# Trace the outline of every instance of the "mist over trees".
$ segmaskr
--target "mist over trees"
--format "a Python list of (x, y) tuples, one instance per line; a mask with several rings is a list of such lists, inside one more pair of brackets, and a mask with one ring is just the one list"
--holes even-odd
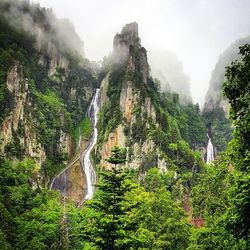
[(150, 50), (148, 52), (149, 62), (151, 70), (152, 76), (160, 81), (160, 86), (162, 91), (172, 91), (180, 94), (182, 100), (191, 100), (190, 84), (190, 80), (187, 74), (184, 72), (182, 63), (175, 53), (167, 50)]
[[(192, 102), (190, 92), (190, 81), (176, 55), (169, 51), (149, 51), (150, 64), (147, 58), (147, 50), (142, 46), (136, 22), (127, 24), (114, 38), (114, 52), (103, 60), (103, 66), (88, 63), (88, 59), (80, 58), (83, 53), (83, 44), (69, 21), (57, 19), (51, 9), (43, 8), (26, 0), (0, 0), (0, 79), (0, 250), (147, 250), (250, 250), (250, 151), (250, 44), (238, 47), (240, 43), (247, 42), (250, 37), (237, 41), (221, 57), (214, 71), (208, 96), (214, 106), (202, 112), (198, 104)], [(215, 152), (215, 160), (206, 164), (208, 136)], [(226, 113), (220, 103), (222, 91), (230, 113)], [(58, 186), (61, 193), (52, 186), (58, 175), (63, 176)], [(62, 64), (56, 61), (59, 57), (64, 59)], [(94, 191), (93, 197), (85, 194)]]
[(239, 47), (247, 43), (250, 43), (250, 36), (243, 38), (239, 39), (233, 43), (220, 55), (217, 63), (212, 73), (211, 78), (209, 84), (209, 88), (207, 94), (206, 93), (205, 108), (206, 110), (210, 110), (217, 103), (218, 104), (226, 110), (227, 108), (227, 102), (225, 97), (223, 96), (222, 91), (222, 86), (224, 82), (226, 79), (225, 78), (226, 66), (230, 65), (232, 61), (237, 60), (241, 58)]
[(50, 42), (56, 43), (59, 48), (64, 51), (69, 50), (78, 53), (82, 56), (84, 55), (83, 42), (77, 34), (73, 25), (69, 19), (58, 19), (55, 15), (52, 9), (48, 9), (40, 7), (40, 4), (30, 4), (26, 1), (6, 0), (1, 0), (0, 7), (2, 11), (1, 15), (6, 19), (9, 25), (18, 30), (20, 30), (31, 35), (35, 37), (36, 41), (36, 47), (40, 50)]

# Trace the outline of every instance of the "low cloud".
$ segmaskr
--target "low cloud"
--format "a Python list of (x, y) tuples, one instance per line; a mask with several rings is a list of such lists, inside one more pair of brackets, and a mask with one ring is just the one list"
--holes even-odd
[(75, 31), (73, 24), (67, 19), (57, 19), (54, 13), (51, 9), (40, 8), (40, 4), (30, 4), (30, 2), (26, 0), (22, 0), (18, 1), (14, 0), (3, 0), (0, 6), (3, 11), (2, 14), (10, 25), (15, 28), (27, 32), (35, 37), (36, 41), (36, 46), (39, 51), (45, 46), (47, 46), (48, 42), (52, 42), (62, 50), (69, 50), (73, 51), (78, 54), (84, 55), (83, 42), (80, 38)]
[(151, 68), (151, 72), (153, 77), (158, 79), (161, 83), (161, 87), (162, 91), (167, 91), (171, 90), (180, 94), (181, 97), (191, 97), (190, 86), (190, 81), (188, 75), (183, 71), (183, 67), (182, 63), (176, 55), (176, 54), (170, 51), (166, 50), (149, 50), (148, 53), (149, 63)]

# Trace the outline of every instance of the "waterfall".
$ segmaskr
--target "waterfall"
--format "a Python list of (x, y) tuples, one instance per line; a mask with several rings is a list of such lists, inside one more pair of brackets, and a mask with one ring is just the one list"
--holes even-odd
[(91, 162), (90, 158), (90, 154), (95, 145), (96, 145), (98, 133), (96, 126), (97, 124), (99, 108), (98, 103), (99, 101), (100, 89), (96, 89), (95, 95), (93, 97), (87, 113), (91, 120), (92, 126), (94, 127), (94, 131), (89, 144), (86, 150), (82, 153), (81, 150), (81, 134), (78, 143), (78, 147), (80, 151), (80, 156), (75, 158), (71, 163), (56, 176), (53, 179), (50, 186), (50, 189), (60, 190), (61, 194), (63, 195), (64, 199), (67, 197), (67, 182), (68, 172), (67, 170), (73, 166), (76, 162), (80, 160), (81, 165), (86, 176), (87, 188), (87, 193), (84, 199), (91, 199), (93, 195), (94, 190), (93, 186), (96, 182), (96, 174)]
[(208, 164), (214, 161), (214, 150), (213, 145), (211, 141), (211, 137), (210, 139), (209, 135), (207, 135), (209, 140), (208, 139), (207, 152), (207, 159), (206, 163), (208, 163)]
[(86, 153), (82, 155), (80, 159), (81, 161), (81, 165), (84, 166), (84, 171), (86, 176), (87, 186), (87, 193), (85, 197), (85, 199), (91, 199), (93, 195), (94, 191), (94, 189), (93, 185), (95, 184), (96, 180), (96, 174), (91, 162), (90, 155), (91, 152), (95, 145), (96, 145), (97, 141), (98, 132), (96, 127), (98, 119), (98, 117), (99, 105), (98, 107), (100, 89), (96, 89), (96, 91), (89, 108), (88, 113), (94, 128), (93, 136), (92, 137), (89, 145), (85, 152)]

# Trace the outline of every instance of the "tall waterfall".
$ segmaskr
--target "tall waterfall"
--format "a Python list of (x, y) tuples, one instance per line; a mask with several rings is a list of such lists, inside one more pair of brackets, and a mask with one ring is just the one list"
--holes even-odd
[(91, 199), (93, 195), (94, 190), (93, 186), (96, 182), (96, 174), (91, 162), (90, 158), (90, 154), (95, 145), (96, 145), (98, 133), (97, 128), (96, 129), (99, 108), (98, 104), (99, 100), (100, 90), (96, 89), (95, 95), (93, 96), (87, 115), (90, 117), (94, 131), (89, 144), (87, 148), (84, 152), (81, 152), (81, 134), (79, 139), (78, 146), (80, 150), (80, 156), (76, 157), (71, 163), (56, 176), (53, 179), (51, 183), (50, 188), (51, 189), (59, 190), (65, 199), (68, 194), (68, 187), (72, 187), (72, 185), (68, 180), (70, 173), (70, 169), (76, 162), (80, 160), (81, 165), (86, 176), (87, 188), (87, 193), (84, 199)]
[(214, 150), (213, 145), (211, 141), (211, 137), (210, 139), (209, 135), (207, 135), (209, 140), (208, 139), (207, 152), (207, 159), (206, 163), (208, 163), (208, 164), (214, 161)]
[(94, 191), (94, 187), (93, 186), (96, 182), (96, 174), (91, 162), (90, 155), (91, 152), (95, 145), (96, 145), (98, 133), (96, 126), (97, 125), (99, 108), (98, 104), (99, 100), (100, 89), (96, 89), (96, 91), (91, 103), (88, 111), (88, 115), (90, 116), (94, 129), (93, 135), (91, 139), (91, 141), (87, 149), (86, 150), (85, 154), (82, 155), (80, 159), (81, 161), (81, 165), (84, 166), (84, 171), (86, 176), (87, 186), (87, 193), (85, 197), (85, 199), (91, 199), (93, 195)]

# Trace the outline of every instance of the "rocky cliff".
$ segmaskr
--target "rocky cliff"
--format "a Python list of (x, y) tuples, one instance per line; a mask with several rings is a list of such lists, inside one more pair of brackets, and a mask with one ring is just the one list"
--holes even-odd
[(125, 26), (120, 33), (115, 35), (113, 45), (114, 49), (110, 59), (110, 64), (105, 66), (102, 73), (103, 77), (101, 83), (101, 104), (100, 117), (98, 127), (99, 131), (97, 159), (102, 166), (110, 167), (106, 160), (110, 154), (112, 147), (116, 145), (127, 149), (127, 167), (133, 168), (138, 170), (142, 176), (148, 168), (155, 166), (165, 172), (169, 167), (172, 168), (175, 164), (173, 153), (169, 148), (170, 143), (177, 143), (181, 139), (179, 129), (176, 123), (176, 119), (169, 113), (166, 99), (159, 93), (157, 87), (150, 74), (150, 69), (147, 58), (147, 51), (142, 45), (138, 33), (138, 27), (137, 23), (130, 23)]
[(244, 45), (245, 44), (250, 42), (250, 37), (246, 37), (238, 40), (231, 44), (220, 56), (212, 73), (211, 79), (209, 83), (209, 87), (208, 91), (206, 95), (205, 105), (205, 109), (212, 109), (215, 105), (222, 107), (225, 112), (227, 112), (228, 106), (226, 101), (222, 94), (222, 86), (225, 80), (225, 75), (226, 67), (230, 65), (232, 61), (240, 59), (239, 51), (239, 47)]
[(8, 90), (13, 96), (12, 107), (8, 115), (3, 119), (1, 127), (0, 136), (1, 143), (0, 147), (0, 151), (3, 156), (7, 156), (10, 158), (18, 158), (24, 155), (34, 158), (37, 163), (41, 166), (46, 157), (45, 149), (38, 140), (37, 135), (34, 130), (34, 122), (33, 118), (31, 114), (28, 110), (32, 109), (32, 105), (29, 94), (29, 80), (23, 76), (23, 71), (19, 61), (15, 61), (7, 73), (6, 85)]
[[(146, 49), (141, 46), (138, 31), (138, 23), (132, 23), (126, 25), (121, 32), (115, 35), (113, 44), (114, 50), (112, 56), (112, 65), (110, 70), (101, 82), (101, 98), (102, 112), (106, 112), (104, 108), (112, 102), (111, 98), (116, 98), (112, 101), (118, 104), (118, 113), (120, 113), (120, 121), (108, 131), (105, 131), (105, 137), (103, 142), (99, 149), (101, 160), (101, 164), (108, 166), (105, 160), (110, 155), (112, 147), (116, 145), (123, 148), (130, 146), (130, 153), (134, 155), (133, 161), (129, 160), (127, 164), (132, 167), (138, 168), (140, 165), (144, 155), (154, 150), (154, 143), (150, 140), (129, 145), (130, 136), (133, 127), (139, 119), (145, 120), (145, 127), (147, 122), (148, 118), (155, 122), (156, 122), (156, 116), (154, 107), (152, 105), (150, 98), (146, 97), (143, 101), (141, 94), (141, 89), (136, 87), (136, 84), (132, 76), (138, 77), (143, 85), (147, 85), (150, 79), (149, 70), (149, 66), (147, 60), (147, 56)], [(117, 72), (117, 74), (123, 74), (127, 76), (127, 79), (119, 79), (117, 85), (121, 85), (116, 97), (109, 94), (112, 83), (110, 82), (116, 73), (117, 67), (119, 71), (122, 67), (123, 72)], [(136, 109), (140, 109), (140, 111), (136, 113)], [(115, 112), (113, 119), (116, 119)], [(138, 114), (141, 118), (137, 118)], [(115, 89), (118, 86), (114, 86)], [(144, 147), (140, 147), (144, 144)]]
[(139, 37), (138, 32), (138, 23), (131, 23), (124, 26), (121, 32), (116, 34), (114, 38), (113, 45), (113, 59), (115, 63), (122, 63), (126, 62), (127, 64), (128, 70), (140, 77), (144, 83), (144, 84), (148, 84), (149, 74), (149, 67), (147, 59), (147, 52), (145, 48), (141, 46)]
[(229, 106), (226, 100), (223, 95), (222, 91), (223, 85), (226, 79), (225, 78), (226, 67), (230, 65), (234, 60), (240, 60), (239, 47), (245, 44), (250, 42), (250, 37), (246, 37), (238, 40), (231, 44), (220, 56), (218, 60), (212, 73), (211, 79), (209, 84), (209, 88), (207, 93), (203, 112), (203, 116), (204, 116), (209, 134), (216, 147), (216, 151), (221, 151), (225, 150), (227, 144), (232, 138), (232, 132), (231, 123), (228, 118), (228, 110)]
[[(0, 54), (1, 67), (0, 74), (1, 79), (0, 88), (0, 107), (1, 111), (0, 120), (0, 155), (6, 159), (19, 160), (28, 157), (34, 160), (40, 170), (40, 180), (47, 185), (51, 178), (62, 169), (65, 165), (76, 153), (81, 125), (94, 92), (95, 83), (90, 64), (79, 52), (81, 43), (73, 28), (57, 19), (51, 11), (37, 5), (31, 4), (27, 1), (3, 1), (0, 5), (1, 14), (0, 23), (2, 33), (0, 45), (1, 49)], [(77, 46), (73, 47), (63, 36), (62, 29), (68, 30)]]

